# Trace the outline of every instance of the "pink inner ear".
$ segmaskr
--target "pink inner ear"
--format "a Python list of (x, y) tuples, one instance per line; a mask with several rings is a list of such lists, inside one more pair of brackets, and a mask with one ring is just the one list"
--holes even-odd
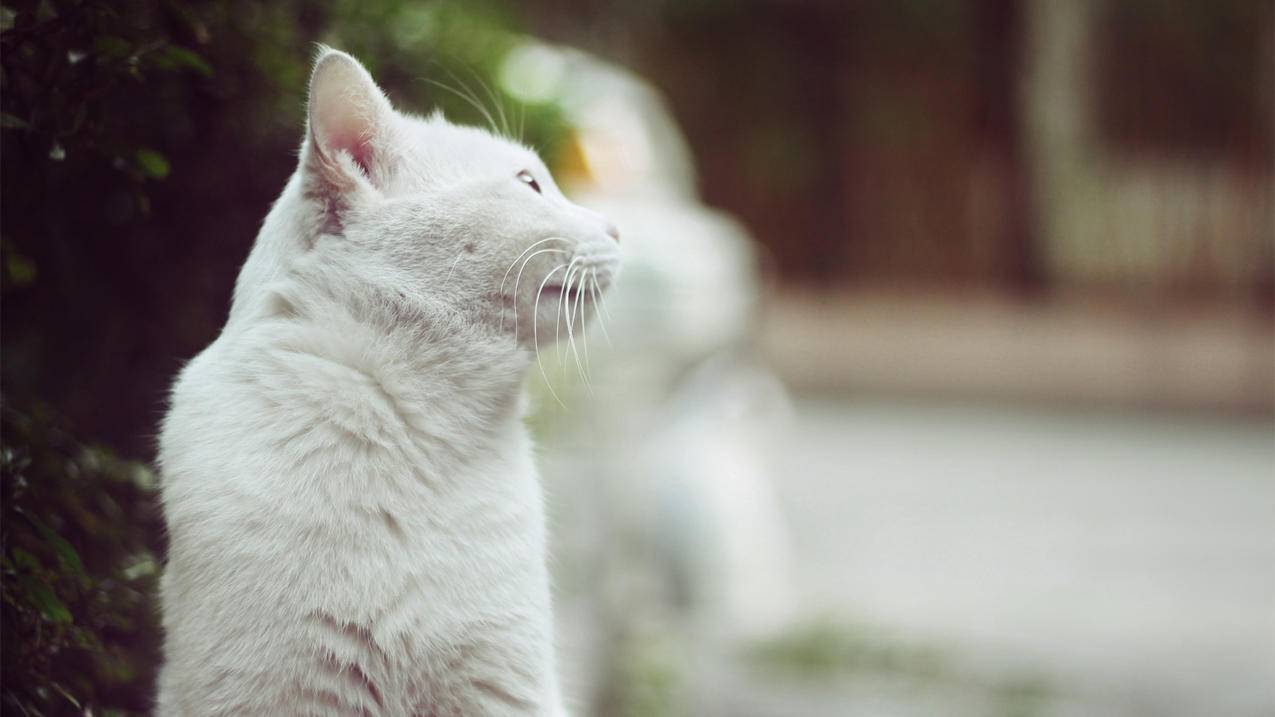
[(373, 158), (373, 150), (369, 135), (371, 130), (370, 122), (346, 108), (341, 108), (337, 110), (338, 117), (319, 118), (321, 124), (327, 121), (328, 127), (319, 127), (319, 140), (322, 146), (322, 151), (329, 156), (334, 156), (337, 151), (347, 152), (364, 173), (370, 177), (370, 170)]
[(370, 143), (364, 142), (355, 145), (349, 150), (353, 159), (366, 176), (371, 177), (372, 148)]
[(371, 142), (361, 132), (347, 131), (332, 137), (332, 142), (329, 146), (332, 151), (344, 151), (348, 153), (359, 168), (369, 177), (371, 176), (371, 169), (373, 151)]

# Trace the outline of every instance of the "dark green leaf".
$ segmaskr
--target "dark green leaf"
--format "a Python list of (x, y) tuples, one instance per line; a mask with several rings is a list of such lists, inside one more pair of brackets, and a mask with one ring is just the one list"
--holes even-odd
[(174, 45), (169, 45), (158, 52), (155, 57), (156, 65), (163, 69), (169, 69), (186, 68), (191, 69), (206, 77), (210, 77), (214, 74), (211, 65), (200, 55), (186, 48)]
[(84, 566), (78, 553), (71, 544), (42, 522), (33, 516), (24, 513), (44, 539), (58, 556), (64, 567), (68, 568), (81, 578), (87, 578)]
[(146, 176), (156, 179), (162, 179), (168, 176), (170, 169), (169, 161), (161, 154), (153, 149), (138, 149), (135, 156), (139, 167)]
[(67, 624), (73, 621), (72, 615), (65, 605), (48, 585), (42, 581), (25, 575), (20, 581), (21, 585), (29, 600), (48, 621), (57, 624)]
[(110, 35), (97, 38), (94, 45), (98, 54), (107, 59), (120, 59), (132, 53), (132, 45), (126, 40), (120, 37)]
[(36, 556), (21, 548), (14, 548), (12, 551), (13, 565), (31, 572), (42, 570), (42, 563)]

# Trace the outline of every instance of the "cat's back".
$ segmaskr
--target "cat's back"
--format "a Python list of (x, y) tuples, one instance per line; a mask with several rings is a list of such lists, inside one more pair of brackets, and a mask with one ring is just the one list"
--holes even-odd
[(252, 331), (222, 334), (184, 367), (175, 381), (160, 434), (159, 461), (162, 477), (162, 497), (168, 519), (185, 515), (187, 499), (200, 501), (197, 512), (209, 514), (210, 500), (240, 498), (251, 499), (256, 492), (278, 487), (278, 481), (262, 481), (255, 474), (280, 463), (277, 454), (284, 444), (273, 444), (282, 428), (305, 418), (305, 412), (272, 400), (269, 391), (273, 348), (270, 341), (261, 341)]

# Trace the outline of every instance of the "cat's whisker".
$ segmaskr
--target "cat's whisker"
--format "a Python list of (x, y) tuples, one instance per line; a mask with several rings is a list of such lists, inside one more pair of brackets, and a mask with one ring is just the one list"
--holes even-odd
[[(563, 348), (560, 340), (562, 319), (563, 315), (563, 304), (560, 293), (560, 297), (558, 309), (555, 313), (555, 354), (562, 363), (562, 377), (565, 381), (566, 373), (566, 363), (562, 359)], [(564, 276), (569, 276), (577, 259), (572, 259), (568, 265)]]
[(597, 279), (596, 268), (593, 273), (593, 284), (597, 291), (600, 310), (606, 315), (608, 319), (612, 318), (605, 300), (605, 293)]
[[(591, 332), (586, 329), (582, 333), (582, 339), (584, 350), (585, 363), (588, 370), (587, 376), (591, 388), (592, 383), (592, 364), (590, 355), (589, 342), (588, 336)], [(593, 304), (595, 316), (597, 314), (596, 305), (596, 295), (592, 290), (591, 285), (588, 283), (591, 278), (592, 268), (589, 276), (581, 276), (581, 292), (589, 292), (590, 302)], [(596, 316), (597, 322), (601, 326), (601, 316)]]
[(528, 246), (511, 264), (502, 278), (500, 289), (500, 293), (503, 295), (504, 284), (513, 268), (525, 255), (536, 247), (550, 241), (559, 241), (567, 243), (565, 238), (555, 236), (551, 236), (535, 242)]
[(570, 302), (569, 284), (572, 267), (579, 259), (577, 258), (569, 265), (568, 270), (564, 276), (564, 280), (561, 295), (561, 302), (563, 307), (564, 315), (568, 328), (569, 341), (565, 344), (561, 344), (561, 351), (563, 355), (562, 372), (562, 379), (566, 380), (568, 370), (571, 364), (570, 359), (573, 346), (570, 340), (572, 333), (571, 325), (573, 318), (570, 312), (571, 307)]
[(533, 317), (533, 344), (540, 372), (550, 393), (558, 404), (564, 408), (566, 407), (554, 390), (544, 368), (540, 353), (538, 342), (538, 308), (540, 297), (546, 284), (553, 275), (567, 266), (559, 265), (547, 274), (538, 288), (534, 304)]
[[(554, 343), (555, 349), (555, 356), (562, 362), (562, 351), (560, 339), (560, 332), (562, 320), (562, 302), (559, 300), (559, 306), (555, 313), (555, 339)], [(565, 362), (563, 362), (563, 371), (562, 375), (565, 380)]]
[[(589, 374), (589, 344), (585, 337), (584, 298), (583, 287), (579, 280), (584, 277), (584, 272), (580, 272), (575, 280), (575, 309), (579, 309), (580, 315), (579, 331), (580, 343), (584, 343), (584, 360), (580, 362), (580, 379), (584, 379), (584, 388), (589, 391), (589, 395), (593, 395), (593, 376)], [(576, 351), (576, 356), (580, 356), (580, 352)]]
[(583, 345), (584, 362), (581, 374), (589, 394), (593, 397), (592, 381), (590, 373), (590, 366), (585, 312), (584, 283), (585, 272), (581, 270), (577, 275), (575, 292), (576, 296), (576, 306), (580, 309), (581, 341)]
[[(518, 289), (520, 285), (521, 276), (526, 267), (533, 258), (542, 253), (567, 253), (563, 250), (549, 248), (535, 252), (528, 256), (523, 260), (516, 277), (515, 284), (513, 289), (512, 298), (514, 318), (514, 330), (515, 336), (517, 335), (518, 321)], [(504, 281), (502, 280), (501, 293), (503, 297), (503, 289)]]
[[(560, 330), (563, 317), (569, 305), (567, 298), (569, 294), (568, 290), (571, 276), (573, 269), (578, 262), (583, 261), (578, 257), (571, 260), (564, 275), (563, 287), (559, 297), (559, 310), (556, 314), (555, 329), (555, 346), (558, 353), (565, 354), (566, 350), (560, 342)], [(569, 361), (562, 359), (562, 376), (565, 381)], [(571, 319), (568, 315), (566, 319), (569, 325)]]
[(604, 318), (610, 319), (609, 311), (606, 311), (605, 304), (602, 295), (603, 293), (596, 279), (596, 269), (593, 269), (591, 277), (591, 282), (590, 290), (595, 299), (595, 304), (603, 310), (598, 313), (598, 323), (601, 329), (609, 347), (613, 349), (614, 347), (609, 335)]
[(450, 283), (450, 280), (455, 269), (460, 260), (464, 255), (465, 252), (463, 248), (457, 255), (450, 268), (443, 283), (443, 291), (446, 291)]
[[(524, 259), (516, 277), (515, 284), (513, 291), (514, 318), (515, 334), (517, 329), (518, 311), (518, 290), (520, 283), (521, 275), (530, 261), (536, 256), (545, 253), (560, 253), (567, 254), (565, 250), (553, 248), (547, 248), (536, 251)], [(502, 285), (502, 295), (503, 293), (503, 283)]]
[(502, 123), (504, 136), (511, 138), (510, 127), (503, 104), (487, 83), (483, 79), (472, 67), (466, 65), (466, 68), (486, 94), (496, 108)]
[[(590, 366), (588, 342), (587, 338), (588, 334), (587, 330), (582, 330), (582, 341), (584, 350), (585, 366)], [(583, 292), (588, 288), (585, 282), (586, 274), (582, 271), (579, 276), (578, 287), (579, 295), (583, 298)], [(582, 324), (584, 320), (582, 308)]]
[[(568, 296), (574, 296), (574, 300), (570, 305), (571, 327), (579, 328), (574, 335), (569, 336), (570, 343), (576, 360), (576, 365), (581, 378), (589, 394), (593, 396), (592, 381), (588, 369), (587, 344), (583, 360), (575, 337), (580, 335), (582, 342), (585, 329), (585, 323), (583, 285), (583, 279), (585, 275), (585, 267), (581, 267), (576, 273), (569, 285)], [(578, 310), (579, 316), (577, 321), (576, 314)]]
[[(568, 274), (564, 281), (563, 300), (566, 306), (566, 313), (569, 347), (574, 359), (577, 370), (587, 390), (592, 395), (591, 384), (587, 376), (576, 344), (574, 327), (575, 323), (575, 310), (580, 307), (579, 293), (574, 304), (570, 301), (572, 282), (569, 267)], [(578, 276), (583, 274), (583, 268), (578, 271)], [(571, 264), (581, 260), (577, 258)], [(583, 320), (583, 311), (580, 316)]]
[[(486, 111), (486, 105), (474, 90), (449, 67), (443, 66), (440, 62), (439, 66), (464, 90), (474, 103), (480, 104), (488, 117), (492, 132), (507, 134), (504, 128), (505, 122), (504, 114), (499, 105), (494, 99), (488, 89), (488, 96), (492, 98), (501, 119), (501, 126), (497, 126), (496, 122), (491, 119), (490, 113)], [(483, 84), (481, 78), (471, 66), (461, 61), (461, 65), (481, 84)]]
[(464, 100), (480, 112), (494, 131), (498, 129), (494, 118), (488, 109), (468, 94), (466, 94), (442, 82), (429, 78), (420, 78), (425, 81), (435, 85), (451, 93)]

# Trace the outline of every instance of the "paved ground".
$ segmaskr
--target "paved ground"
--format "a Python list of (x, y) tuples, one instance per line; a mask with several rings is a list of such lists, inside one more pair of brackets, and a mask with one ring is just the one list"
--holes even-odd
[[(1054, 706), (1032, 714), (1189, 715), (1275, 715), (1275, 427), (1270, 422), (1174, 414), (1069, 412), (955, 403), (915, 403), (808, 397), (797, 399), (791, 443), (779, 464), (777, 488), (792, 534), (800, 601), (806, 611), (896, 628), (902, 635), (954, 652), (978, 674), (1037, 674), (1048, 684)], [(843, 695), (862, 714), (951, 714), (980, 713), (977, 699), (967, 711), (931, 692), (881, 698), (876, 685)], [(770, 689), (740, 690), (721, 714), (838, 714), (837, 695), (804, 688), (795, 692), (812, 705), (802, 710)]]
[[(796, 397), (786, 430), (782, 402), (727, 364), (706, 364), (672, 406), (664, 406), (654, 353), (619, 353), (619, 370), (597, 372), (598, 394), (574, 444), (561, 433), (547, 443), (571, 459), (545, 470), (555, 478), (559, 542), (585, 547), (584, 569), (560, 571), (564, 593), (610, 605), (610, 613), (565, 608), (567, 675), (584, 694), (617, 681), (602, 668), (613, 623), (657, 623), (678, 579), (719, 588), (705, 573), (720, 572), (738, 578), (709, 611), (726, 639), (717, 644), (674, 619), (661, 623), (664, 656), (696, 695), (693, 710), (651, 709), (634, 713), (734, 717), (879, 715), (965, 717), (1267, 717), (1275, 711), (1275, 340), (1268, 317), (1224, 307), (1197, 310), (1062, 303), (1039, 305), (954, 296), (792, 296), (767, 301), (757, 331), (760, 359)], [(763, 634), (771, 604), (800, 623), (814, 618), (886, 632), (874, 660), (905, 663), (913, 645), (943, 653), (946, 665), (936, 679), (918, 679), (904, 669), (851, 669), (815, 680), (783, 678), (772, 665), (758, 670), (722, 644)], [(773, 525), (775, 502), (785, 531)]]

